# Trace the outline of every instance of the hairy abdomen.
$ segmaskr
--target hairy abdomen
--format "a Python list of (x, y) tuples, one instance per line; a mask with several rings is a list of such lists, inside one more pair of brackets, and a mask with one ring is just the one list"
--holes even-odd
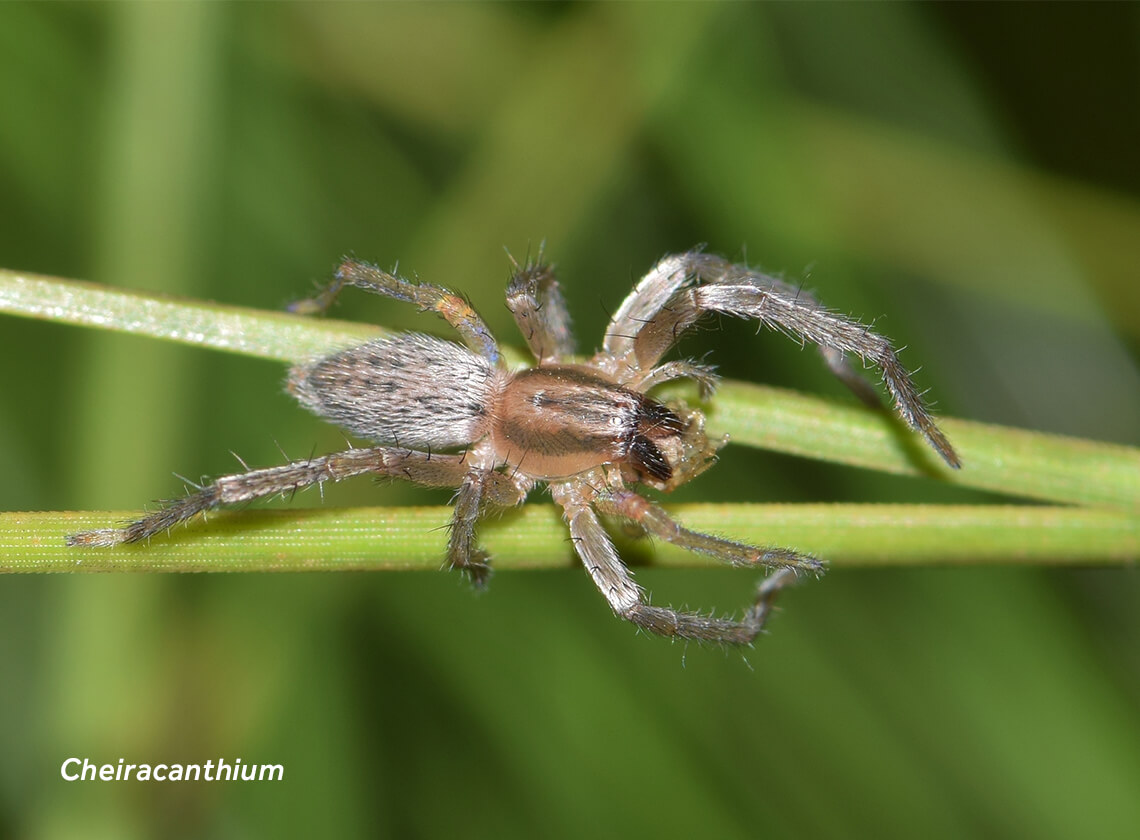
[(289, 375), (287, 388), (307, 409), (360, 437), (379, 444), (404, 446), (421, 450), (463, 447), (487, 435), (489, 406), (496, 388), (496, 372), (489, 362), (456, 343), (417, 333), (408, 333), (391, 338), (373, 341), (306, 365), (294, 366)]

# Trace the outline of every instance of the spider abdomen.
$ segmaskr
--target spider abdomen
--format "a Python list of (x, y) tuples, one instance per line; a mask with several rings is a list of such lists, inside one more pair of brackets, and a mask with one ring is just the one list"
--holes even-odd
[(468, 446), (486, 435), (488, 426), (488, 408), (502, 375), (487, 360), (457, 343), (418, 333), (406, 333), (391, 338), (376, 340), (290, 370), (287, 388), (307, 409), (360, 437), (374, 442), (430, 450)]
[(518, 372), (504, 387), (497, 404), (492, 431), (497, 456), (535, 478), (545, 480), (570, 477), (606, 463), (629, 463), (648, 475), (663, 481), (672, 476), (672, 469), (655, 441), (681, 433), (685, 424), (670, 409), (640, 393), (618, 385), (585, 370), (570, 366), (546, 366)]

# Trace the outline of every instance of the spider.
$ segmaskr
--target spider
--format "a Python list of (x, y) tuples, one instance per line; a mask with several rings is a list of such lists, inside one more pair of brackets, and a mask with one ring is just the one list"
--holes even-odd
[[(225, 476), (120, 528), (93, 530), (68, 537), (70, 546), (108, 546), (145, 540), (210, 509), (360, 475), (402, 477), (423, 485), (456, 489), (446, 557), (448, 567), (466, 572), (481, 587), (490, 573), (489, 557), (476, 543), (475, 528), (486, 508), (518, 506), (542, 482), (563, 511), (577, 555), (615, 614), (654, 634), (725, 644), (750, 644), (762, 629), (776, 593), (804, 571), (822, 573), (822, 561), (790, 549), (757, 547), (687, 529), (634, 489), (637, 484), (669, 492), (711, 467), (724, 440), (708, 438), (703, 413), (681, 402), (662, 402), (649, 395), (651, 388), (672, 380), (691, 379), (707, 399), (718, 383), (712, 368), (690, 361), (660, 361), (679, 338), (709, 312), (749, 318), (819, 346), (829, 367), (862, 398), (878, 401), (873, 389), (853, 370), (846, 353), (877, 365), (902, 419), (921, 434), (951, 467), (959, 467), (958, 456), (935, 423), (889, 341), (857, 321), (828, 310), (801, 289), (723, 258), (696, 250), (663, 258), (644, 276), (614, 314), (597, 354), (577, 362), (567, 309), (552, 267), (542, 258), (514, 265), (506, 302), (536, 362), (532, 368), (510, 370), (485, 323), (464, 298), (439, 286), (408, 281), (367, 263), (346, 259), (324, 291), (289, 308), (304, 315), (324, 312), (347, 285), (413, 304), (444, 317), (463, 343), (411, 332), (375, 340), (291, 368), (286, 387), (306, 409), (375, 445)], [(774, 570), (758, 587), (754, 601), (739, 620), (654, 607), (618, 555), (597, 514), (630, 521), (650, 535), (734, 565)]]

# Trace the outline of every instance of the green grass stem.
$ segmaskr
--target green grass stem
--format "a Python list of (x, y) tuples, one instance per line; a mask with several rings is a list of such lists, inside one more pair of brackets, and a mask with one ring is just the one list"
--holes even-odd
[[(1135, 559), (1140, 506), (1140, 449), (946, 418), (941, 421), (965, 463), (960, 471), (949, 470), (888, 412), (770, 387), (726, 381), (708, 409), (711, 431), (728, 434), (734, 443), (894, 473), (916, 475), (1013, 496), (1090, 508), (1018, 506), (846, 505), (762, 506), (743, 504), (680, 506), (687, 524), (764, 544), (788, 546), (825, 556), (837, 566), (961, 562), (1104, 563)], [(222, 512), (192, 526), (195, 540), (157, 539), (144, 546), (117, 548), (113, 553), (63, 548), (64, 535), (130, 517), (128, 513), (13, 513), (0, 515), (0, 543), (5, 571), (244, 570), (438, 567), (443, 537), (435, 535), (447, 520), (444, 508)], [(373, 326), (177, 299), (0, 269), (0, 312), (137, 334), (287, 362), (305, 359), (384, 333)], [(509, 527), (490, 524), (484, 531), (500, 568), (558, 566), (569, 563), (564, 531), (552, 509), (539, 504), (505, 515)], [(700, 563), (694, 555), (663, 546), (655, 561), (667, 565)]]
[[(130, 516), (130, 512), (0, 513), (0, 572), (143, 572), (411, 570), (438, 570), (444, 555), (449, 507), (407, 507), (383, 508), (309, 508), (218, 512), (146, 543), (110, 548), (68, 548), (63, 538), (77, 531), (112, 525)], [(835, 568), (908, 565), (1031, 564), (1100, 565), (1133, 561), (1140, 552), (1140, 517), (1106, 509), (1045, 506), (849, 504), (766, 505), (733, 503), (673, 505), (669, 508), (686, 527), (727, 535), (759, 545), (788, 546), (823, 557)], [(480, 535), (499, 570), (572, 567), (575, 563), (558, 510), (550, 504), (529, 504), (483, 524)], [(713, 560), (655, 541), (624, 537), (622, 555), (635, 565), (676, 566), (718, 565)]]

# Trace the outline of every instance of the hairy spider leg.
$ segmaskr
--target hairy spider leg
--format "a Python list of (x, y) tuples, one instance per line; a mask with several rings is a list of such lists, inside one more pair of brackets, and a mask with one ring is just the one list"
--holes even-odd
[[(643, 278), (615, 314), (605, 336), (603, 349), (614, 355), (631, 355), (640, 332), (671, 300), (679, 290), (697, 281), (699, 273), (696, 263), (706, 257), (698, 250), (663, 258)], [(883, 405), (878, 393), (856, 369), (843, 352), (821, 344), (818, 349), (831, 372), (864, 403), (873, 408), (879, 408)], [(698, 385), (703, 399), (711, 397), (717, 380), (705, 382), (711, 368), (689, 362), (671, 362), (651, 370), (638, 384), (647, 389), (665, 381), (681, 378), (693, 378)], [(768, 287), (795, 299), (806, 307), (823, 308), (810, 292), (774, 277), (757, 274)], [(674, 372), (674, 365), (694, 365), (694, 373)], [(681, 328), (674, 336), (674, 341), (680, 338)]]
[(454, 508), (450, 528), (447, 552), (448, 568), (467, 573), (475, 586), (481, 588), (489, 581), (491, 567), (488, 553), (477, 545), (475, 531), (487, 503), (507, 507), (520, 505), (535, 482), (517, 473), (514, 477), (496, 471), (468, 468), (453, 501)]
[[(834, 371), (837, 354), (853, 354), (877, 366), (904, 422), (921, 433), (951, 468), (958, 468), (961, 460), (934, 421), (907, 370), (901, 363), (890, 341), (858, 321), (826, 309), (809, 296), (783, 282), (712, 255), (692, 252), (672, 258), (669, 287), (676, 288), (672, 297), (655, 312), (636, 324), (624, 322), (612, 329), (629, 329), (633, 337), (614, 344), (634, 356), (639, 369), (652, 368), (679, 337), (708, 313), (717, 312), (736, 317), (759, 320), (763, 324), (833, 351), (825, 357)], [(682, 270), (692, 284), (675, 282)], [(848, 381), (841, 365), (837, 367), (842, 379)]]
[(222, 477), (181, 499), (163, 502), (159, 510), (119, 528), (93, 530), (69, 536), (66, 543), (73, 546), (108, 546), (145, 540), (199, 514), (215, 508), (280, 494), (287, 494), (312, 485), (367, 474), (404, 478), (423, 485), (441, 487), (456, 487), (462, 484), (470, 468), (459, 455), (440, 455), (387, 447), (371, 447), (352, 450)]
[[(679, 290), (692, 282), (693, 274), (689, 264), (689, 257), (698, 256), (700, 252), (689, 252), (684, 254), (667, 256), (658, 261), (636, 285), (614, 314), (603, 338), (603, 350), (614, 356), (626, 356), (632, 354), (634, 343), (643, 327), (666, 306)], [(643, 367), (652, 367), (652, 363)]]
[(287, 309), (300, 314), (315, 314), (326, 312), (344, 287), (351, 286), (394, 299), (415, 304), (423, 311), (434, 311), (450, 324), (468, 347), (494, 364), (502, 364), (502, 358), (497, 344), (488, 327), (468, 301), (454, 292), (436, 285), (408, 281), (368, 263), (346, 258), (339, 267), (333, 280), (316, 297), (292, 303)]
[(884, 405), (879, 393), (875, 388), (858, 370), (852, 363), (850, 358), (843, 352), (834, 348), (822, 346), (819, 349), (827, 367), (836, 378), (865, 405), (872, 409), (883, 410)]
[(568, 310), (552, 266), (543, 260), (541, 249), (536, 259), (521, 266), (511, 257), (514, 268), (507, 292), (507, 306), (513, 315), (519, 330), (538, 363), (556, 363), (573, 354), (575, 349)]
[(600, 493), (593, 503), (601, 512), (629, 520), (651, 535), (687, 550), (708, 555), (734, 566), (747, 567), (789, 568), (820, 573), (824, 572), (824, 564), (815, 557), (782, 548), (760, 548), (687, 529), (672, 519), (664, 509), (633, 491), (618, 490)]
[(705, 401), (712, 397), (720, 380), (713, 366), (686, 360), (676, 360), (654, 367), (627, 385), (640, 391), (645, 392), (663, 383), (681, 379), (689, 379), (696, 384), (700, 398)]
[(775, 597), (782, 588), (796, 578), (790, 568), (780, 568), (758, 587), (756, 600), (740, 621), (692, 613), (679, 612), (670, 608), (654, 606), (647, 602), (643, 589), (635, 583), (631, 573), (621, 560), (587, 498), (568, 484), (562, 483), (551, 487), (555, 499), (562, 507), (576, 550), (593, 581), (616, 615), (658, 635), (724, 644), (750, 644), (763, 629)]

